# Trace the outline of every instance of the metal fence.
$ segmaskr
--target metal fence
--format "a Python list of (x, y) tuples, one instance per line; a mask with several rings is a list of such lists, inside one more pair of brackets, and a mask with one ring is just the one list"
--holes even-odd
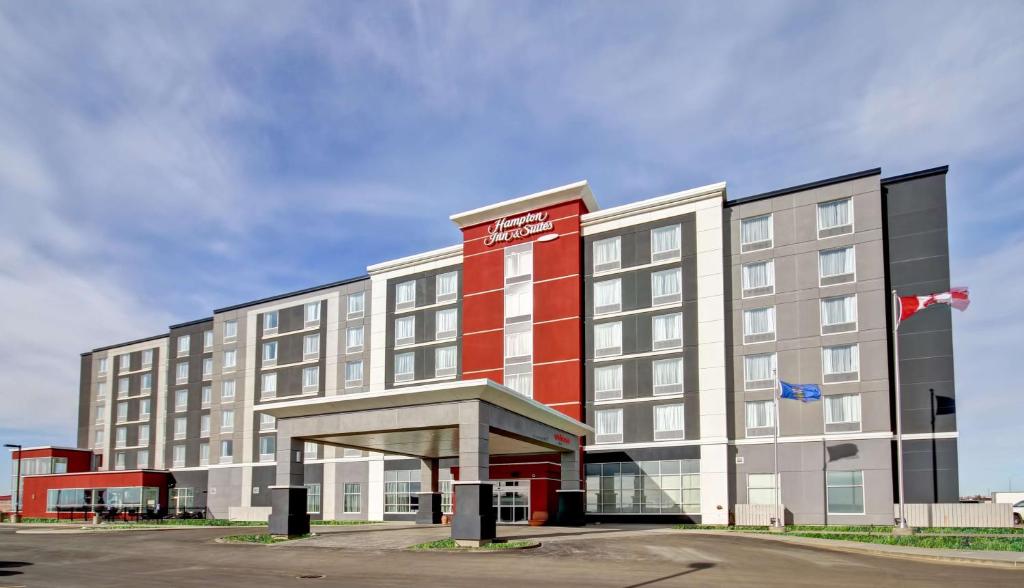
[[(735, 504), (735, 524), (739, 526), (768, 526), (777, 515), (778, 511), (776, 505), (754, 504)], [(785, 507), (783, 504), (781, 511), (785, 514)]]
[[(959, 528), (982, 527), (1013, 527), (1012, 505), (1006, 504), (981, 503), (950, 503), (946, 504), (905, 504), (905, 514), (909, 527), (944, 527)], [(894, 519), (899, 517), (899, 507), (897, 503), (894, 507)]]

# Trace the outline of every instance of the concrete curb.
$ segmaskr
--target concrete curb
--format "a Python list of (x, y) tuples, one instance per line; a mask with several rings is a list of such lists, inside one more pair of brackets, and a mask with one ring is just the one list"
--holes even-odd
[[(881, 545), (875, 544), (827, 539), (821, 539), (793, 536), (707, 530), (677, 530), (683, 533), (725, 536), (739, 536), (754, 539), (782, 542), (840, 552), (864, 554), (899, 559), (906, 559), (953, 565), (966, 565), (1007, 569), (1024, 570), (1024, 553), (1016, 552), (1000, 552), (964, 551), (962, 556), (934, 552), (948, 550)], [(1017, 559), (985, 557), (989, 553), (1006, 554)]]

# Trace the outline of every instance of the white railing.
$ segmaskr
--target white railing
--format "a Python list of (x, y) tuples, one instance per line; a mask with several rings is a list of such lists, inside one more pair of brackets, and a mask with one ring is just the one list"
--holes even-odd
[(785, 512), (785, 508), (784, 504), (779, 510), (775, 505), (757, 504), (735, 504), (735, 524), (739, 526), (767, 526), (771, 524), (773, 518), (777, 517), (777, 512)]
[[(946, 504), (905, 504), (905, 514), (909, 527), (944, 527), (959, 528), (982, 527), (1013, 527), (1012, 505), (1006, 504), (981, 503), (950, 503)], [(894, 507), (894, 518), (899, 517), (899, 506), (897, 503)]]

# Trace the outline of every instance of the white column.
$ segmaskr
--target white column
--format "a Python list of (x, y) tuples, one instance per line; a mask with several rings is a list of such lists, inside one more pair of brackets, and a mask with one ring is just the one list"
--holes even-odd
[(367, 506), (367, 519), (379, 521), (384, 519), (384, 462), (383, 455), (379, 453), (369, 453), (370, 458), (367, 463), (368, 467), (368, 483), (365, 497)]

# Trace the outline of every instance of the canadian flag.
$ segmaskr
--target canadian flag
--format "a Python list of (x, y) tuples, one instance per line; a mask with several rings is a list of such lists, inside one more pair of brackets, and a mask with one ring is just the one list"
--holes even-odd
[(945, 292), (919, 296), (900, 296), (900, 321), (905, 320), (924, 308), (937, 304), (945, 304), (962, 311), (966, 309), (970, 303), (968, 288), (964, 287), (957, 287)]

